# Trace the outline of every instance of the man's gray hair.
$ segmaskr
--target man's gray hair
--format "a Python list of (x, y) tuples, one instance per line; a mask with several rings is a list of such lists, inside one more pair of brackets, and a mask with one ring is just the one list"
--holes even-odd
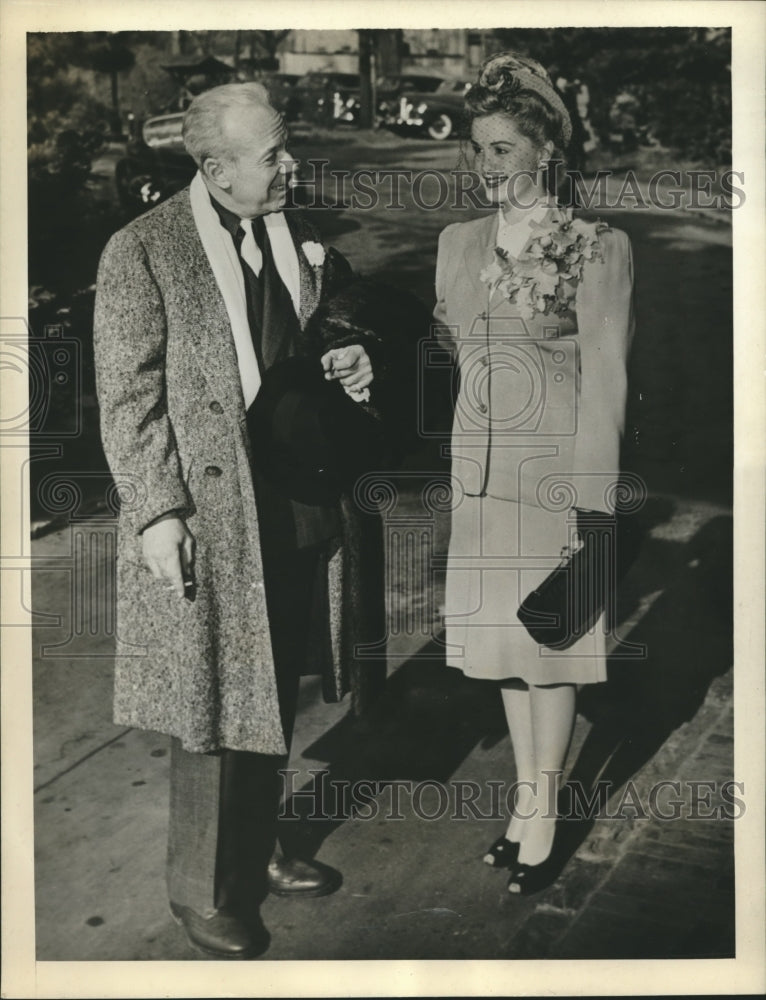
[(194, 99), (186, 112), (183, 122), (182, 135), (185, 147), (199, 168), (207, 157), (232, 158), (234, 154), (224, 130), (225, 112), (232, 107), (247, 107), (255, 105), (269, 106), (268, 92), (262, 84), (254, 82), (221, 85), (203, 92)]

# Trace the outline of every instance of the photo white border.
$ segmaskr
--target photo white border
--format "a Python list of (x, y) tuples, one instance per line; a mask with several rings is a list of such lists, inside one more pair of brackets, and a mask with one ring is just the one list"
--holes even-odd
[[(277, 4), (246, 0), (28, 0), (2, 0), (0, 7), (0, 94), (3, 124), (0, 145), (0, 317), (26, 316), (26, 143), (25, 32), (60, 31), (270, 28), (442, 27), (665, 26), (733, 26), (734, 169), (745, 171), (746, 203), (734, 213), (735, 389), (735, 778), (745, 784), (748, 810), (735, 826), (737, 959), (630, 961), (359, 961), (223, 963), (185, 962), (34, 962), (31, 641), (25, 627), (2, 630), (2, 897), (3, 997), (371, 996), (725, 994), (766, 993), (764, 870), (764, 605), (765, 491), (764, 292), (764, 46), (766, 4), (750, 0), (587, 2), (465, 2), (461, 0), (392, 0), (364, 3), (353, 0), (284, 0)], [(29, 515), (15, 491), (26, 449), (2, 447), (2, 543), (2, 611), (3, 621), (25, 621), (30, 603), (28, 563)], [(24, 400), (5, 391), (0, 397), (1, 417), (23, 412)]]

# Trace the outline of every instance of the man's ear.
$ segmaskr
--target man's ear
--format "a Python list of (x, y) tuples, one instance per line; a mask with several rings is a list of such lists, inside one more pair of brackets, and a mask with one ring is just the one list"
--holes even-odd
[(231, 186), (231, 181), (229, 175), (229, 166), (226, 162), (214, 157), (208, 157), (202, 162), (201, 171), (205, 178), (224, 190), (229, 190)]

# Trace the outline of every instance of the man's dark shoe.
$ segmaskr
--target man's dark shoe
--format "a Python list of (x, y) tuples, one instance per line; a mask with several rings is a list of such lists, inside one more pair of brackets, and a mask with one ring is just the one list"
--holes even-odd
[(170, 902), (171, 913), (176, 922), (183, 926), (190, 944), (196, 949), (208, 955), (221, 959), (243, 959), (256, 957), (266, 950), (270, 942), (270, 937), (264, 926), (249, 926), (231, 913), (222, 909), (215, 910), (207, 917), (201, 915), (190, 908)]
[(315, 861), (307, 861), (299, 858), (287, 859), (280, 857), (273, 857), (268, 866), (267, 877), (268, 890), (272, 893), (280, 896), (317, 897), (327, 895), (336, 891), (342, 883), (342, 876), (340, 872), (330, 867)]

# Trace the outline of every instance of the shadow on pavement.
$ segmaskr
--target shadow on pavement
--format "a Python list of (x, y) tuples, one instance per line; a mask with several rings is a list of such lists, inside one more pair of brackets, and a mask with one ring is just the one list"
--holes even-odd
[(503, 738), (507, 731), (501, 703), (494, 683), (465, 678), (459, 671), (446, 668), (438, 640), (432, 640), (419, 654), (402, 665), (389, 679), (385, 691), (367, 715), (358, 720), (348, 715), (304, 751), (304, 757), (330, 761), (322, 778), (302, 786), (289, 804), (299, 821), (283, 822), (280, 831), (281, 842), (305, 856), (314, 856), (324, 840), (349, 818), (345, 807), (340, 810), (329, 782), (367, 782), (379, 786), (370, 791), (371, 798), (385, 783), (400, 780), (446, 782), (480, 741), (487, 748)]
[[(607, 683), (581, 689), (577, 708), (592, 725), (562, 793), (564, 812), (572, 805), (567, 792), (576, 782), (588, 793), (593, 793), (598, 781), (607, 782), (610, 795), (619, 790), (649, 762), (680, 726), (696, 717), (714, 679), (730, 671), (733, 654), (732, 545), (732, 518), (720, 515), (707, 522), (690, 541), (672, 553), (675, 566), (670, 583), (626, 638), (646, 646), (645, 660), (610, 660)], [(595, 821), (583, 818), (565, 823), (566, 856), (571, 856), (588, 835)], [(644, 555), (654, 574), (666, 560), (653, 550), (675, 543), (650, 542)], [(650, 591), (657, 581), (648, 580)]]
[[(599, 780), (610, 782), (612, 794), (639, 772), (682, 724), (695, 717), (714, 678), (729, 671), (732, 661), (732, 519), (721, 515), (706, 523), (689, 542), (681, 543), (649, 538), (627, 580), (620, 621), (645, 596), (662, 589), (668, 578), (671, 582), (623, 639), (646, 646), (646, 658), (609, 661), (607, 683), (581, 688), (578, 709), (592, 725), (562, 792), (562, 806), (574, 781), (590, 792)], [(296, 851), (312, 857), (326, 837), (349, 818), (344, 809), (339, 810), (329, 782), (447, 781), (477, 744), (487, 750), (508, 735), (495, 683), (468, 679), (456, 670), (446, 668), (436, 639), (418, 655), (404, 664), (389, 680), (385, 693), (362, 721), (348, 716), (303, 752), (305, 757), (330, 761), (322, 778), (302, 787), (291, 802), (292, 815), (301, 819), (283, 824), (284, 840)], [(593, 827), (593, 819), (563, 823), (562, 857), (571, 858)], [(645, 529), (668, 520), (668, 501), (650, 501), (643, 519)]]

